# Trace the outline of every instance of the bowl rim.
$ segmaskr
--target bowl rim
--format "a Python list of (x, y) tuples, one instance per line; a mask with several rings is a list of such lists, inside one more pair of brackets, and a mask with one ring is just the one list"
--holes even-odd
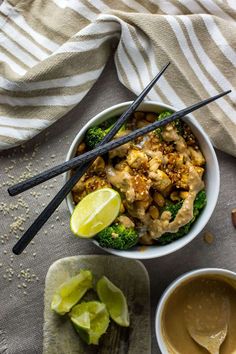
[(165, 343), (162, 333), (161, 325), (162, 321), (162, 315), (165, 304), (174, 290), (176, 290), (183, 283), (187, 280), (192, 279), (201, 275), (220, 275), (225, 276), (225, 278), (232, 278), (236, 280), (236, 272), (224, 268), (210, 267), (205, 268), (200, 268), (193, 270), (187, 272), (179, 276), (170, 283), (164, 291), (161, 296), (159, 300), (156, 308), (155, 317), (155, 332), (158, 345), (160, 350), (162, 354), (170, 354)]
[[(218, 162), (213, 146), (210, 139), (196, 119), (192, 115), (188, 115), (183, 118), (194, 126), (205, 142), (213, 160), (216, 173), (214, 181), (215, 188), (214, 195), (212, 195), (212, 200), (211, 205), (208, 206), (208, 217), (201, 220), (201, 227), (188, 238), (188, 234), (179, 240), (171, 243), (172, 247), (156, 246), (158, 249), (162, 249), (161, 254), (154, 254), (151, 252), (142, 252), (135, 249), (123, 251), (119, 250), (103, 248), (94, 240), (93, 241), (98, 247), (111, 254), (128, 258), (137, 259), (149, 259), (158, 258), (177, 251), (185, 246), (193, 240), (202, 230), (210, 219), (216, 205), (218, 199), (220, 184), (220, 174)], [(109, 107), (96, 115), (87, 122), (75, 136), (66, 155), (66, 161), (74, 157), (74, 151), (80, 138), (87, 130), (91, 126), (95, 125), (98, 120), (107, 115), (112, 113), (113, 111), (120, 110), (124, 111), (133, 101), (126, 101)], [(160, 102), (147, 100), (142, 102), (139, 106), (138, 109), (145, 111), (145, 106), (152, 106), (162, 110), (168, 109), (174, 112), (178, 110), (177, 108)], [(66, 203), (71, 215), (74, 207), (70, 199), (71, 193), (69, 193), (66, 198)], [(67, 171), (64, 176), (64, 182), (68, 181), (70, 171)], [(176, 247), (173, 247), (174, 243)], [(203, 214), (204, 216), (204, 209)]]

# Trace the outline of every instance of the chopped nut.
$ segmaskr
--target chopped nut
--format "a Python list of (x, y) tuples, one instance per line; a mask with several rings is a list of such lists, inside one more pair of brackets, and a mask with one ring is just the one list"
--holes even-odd
[(180, 198), (182, 199), (186, 199), (188, 196), (189, 192), (185, 191), (181, 191), (179, 194)]
[(146, 126), (149, 125), (149, 122), (142, 120), (141, 120), (137, 122), (137, 128), (141, 128)]
[(122, 214), (125, 212), (125, 208), (123, 203), (121, 201), (120, 209), (119, 213)]
[(152, 123), (153, 122), (156, 120), (157, 116), (155, 113), (147, 113), (145, 118), (146, 118), (147, 121)]
[(149, 213), (153, 219), (158, 219), (159, 217), (159, 211), (157, 207), (153, 205), (151, 207), (150, 205), (149, 212)]
[(135, 226), (133, 222), (130, 218), (125, 215), (121, 215), (116, 219), (120, 222), (119, 223), (123, 224), (126, 228), (133, 228)]
[(138, 112), (134, 112), (134, 116), (136, 120), (139, 120), (144, 119), (145, 115), (145, 113), (140, 111), (136, 111)]
[(114, 232), (112, 232), (111, 236), (112, 234), (112, 238), (114, 238), (114, 239), (120, 236), (116, 233)]
[(84, 152), (86, 147), (85, 143), (83, 142), (78, 146), (77, 150), (77, 154), (80, 154)]
[(170, 195), (170, 199), (173, 201), (180, 201), (181, 199), (178, 192), (176, 191), (172, 192)]
[(235, 208), (233, 209), (232, 210), (231, 214), (233, 226), (236, 228), (236, 208)]
[(153, 196), (153, 198), (155, 202), (159, 207), (163, 207), (165, 204), (165, 200), (161, 193), (155, 192)]

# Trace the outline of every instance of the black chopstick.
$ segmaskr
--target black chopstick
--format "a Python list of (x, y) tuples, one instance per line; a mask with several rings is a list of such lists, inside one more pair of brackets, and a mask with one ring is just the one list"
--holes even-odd
[(23, 186), (27, 189), (37, 185), (43, 182), (74, 168), (78, 168), (82, 164), (95, 159), (97, 157), (106, 153), (111, 150), (120, 146), (128, 142), (146, 134), (154, 130), (188, 114), (217, 99), (227, 94), (232, 91), (227, 91), (207, 99), (197, 103), (189, 107), (183, 109), (173, 114), (167, 118), (161, 121), (157, 121), (142, 128), (136, 130), (118, 139), (113, 140), (104, 144), (100, 145), (91, 151), (90, 151), (66, 161), (61, 164), (51, 168), (25, 181), (20, 183), (21, 187)]
[[(13, 253), (17, 254), (21, 254), (22, 252), (27, 246), (37, 233), (50, 217), (61, 203), (66, 196), (77, 182), (87, 170), (93, 161), (87, 163), (80, 166), (80, 169), (76, 169), (75, 173), (65, 184), (36, 219), (15, 245), (13, 248)], [(157, 75), (147, 86), (142, 92), (129, 107), (126, 112), (122, 114), (108, 134), (104, 138), (99, 145), (100, 146), (108, 141), (117, 133), (120, 128), (130, 116), (136, 109), (150, 90), (166, 70), (170, 63), (167, 63)]]
[[(99, 145), (99, 146), (103, 145), (112, 139), (119, 130), (123, 124), (127, 121), (130, 116), (136, 109), (154, 85), (163, 74), (170, 64), (170, 63), (166, 64), (156, 76), (147, 86), (129, 107), (119, 118), (112, 128), (104, 138)], [(57, 175), (57, 172), (54, 176), (53, 172), (54, 168), (45, 171), (24, 181), (18, 183), (8, 188), (8, 192), (10, 196), (14, 196), (19, 194), (31, 188), (52, 178)]]

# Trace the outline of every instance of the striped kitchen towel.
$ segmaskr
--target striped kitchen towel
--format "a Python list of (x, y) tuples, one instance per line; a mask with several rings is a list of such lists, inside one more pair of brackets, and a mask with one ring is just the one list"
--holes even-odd
[(216, 147), (236, 156), (236, 71), (236, 0), (65, 0), (7, 0), (0, 5), (0, 149), (6, 149), (19, 144), (31, 138), (60, 118), (80, 102), (99, 77), (110, 55), (114, 53), (117, 72), (120, 82), (137, 95), (169, 60), (172, 64), (165, 75), (149, 94), (148, 99), (161, 101), (180, 109), (195, 102), (225, 90), (232, 89), (232, 93), (194, 114), (211, 137)]

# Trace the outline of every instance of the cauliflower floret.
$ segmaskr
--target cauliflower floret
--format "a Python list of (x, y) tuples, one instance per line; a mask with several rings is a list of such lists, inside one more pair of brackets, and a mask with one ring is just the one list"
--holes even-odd
[(94, 171), (96, 173), (103, 172), (105, 168), (105, 162), (103, 158), (101, 157), (97, 157), (97, 158), (93, 163), (89, 170), (90, 171)]
[(188, 150), (190, 153), (191, 158), (193, 165), (197, 166), (201, 166), (205, 164), (205, 159), (201, 151), (200, 150), (196, 150), (191, 147), (189, 147)]
[(136, 201), (132, 203), (127, 203), (127, 205), (126, 206), (128, 211), (131, 216), (141, 220), (143, 220), (147, 214), (146, 215), (146, 211), (150, 205), (152, 201), (152, 198), (149, 196), (146, 200), (140, 201)]
[(149, 163), (149, 170), (152, 172), (158, 171), (157, 170), (160, 166), (162, 162), (162, 159), (158, 156), (156, 156), (150, 160)]
[(92, 192), (98, 189), (104, 188), (106, 187), (110, 188), (111, 187), (110, 183), (106, 180), (98, 176), (94, 176), (96, 175), (93, 176), (87, 179), (84, 183), (84, 184), (87, 194)]
[(115, 157), (126, 157), (128, 152), (130, 148), (130, 144), (132, 143), (129, 142), (127, 143), (122, 145), (116, 148), (111, 150), (110, 152), (109, 150), (109, 158), (111, 159)]
[(132, 180), (132, 184), (135, 194), (135, 200), (145, 200), (148, 198), (149, 194), (149, 190), (151, 186), (151, 181), (149, 180), (145, 177), (140, 175), (135, 175), (137, 176), (133, 176)]
[(133, 222), (128, 216), (124, 215), (120, 215), (117, 219), (117, 221), (121, 224), (122, 224), (127, 228), (134, 228), (135, 226), (135, 224)]
[(187, 171), (185, 174), (184, 172), (181, 176), (181, 178), (178, 182), (179, 189), (180, 188), (187, 190), (189, 189), (189, 174)]
[(171, 181), (169, 177), (168, 177), (166, 173), (159, 169), (158, 168), (155, 172), (151, 172), (150, 171), (149, 176), (152, 181), (152, 187), (157, 190), (161, 192), (162, 192), (166, 189), (171, 185)]
[(85, 175), (83, 175), (80, 180), (76, 183), (72, 190), (75, 193), (80, 193), (84, 191), (85, 189), (84, 180), (85, 182)]
[(120, 162), (116, 164), (114, 168), (119, 171), (124, 172), (124, 171), (127, 172), (131, 175), (133, 174), (133, 172), (129, 165), (127, 164), (126, 160), (124, 160), (120, 161)]
[(203, 177), (204, 169), (204, 168), (198, 166), (194, 166), (195, 169), (200, 177), (201, 179)]
[(137, 169), (142, 168), (147, 168), (148, 164), (148, 159), (147, 155), (143, 152), (139, 150), (131, 149), (128, 154), (127, 159), (127, 163), (128, 163), (130, 167)]

